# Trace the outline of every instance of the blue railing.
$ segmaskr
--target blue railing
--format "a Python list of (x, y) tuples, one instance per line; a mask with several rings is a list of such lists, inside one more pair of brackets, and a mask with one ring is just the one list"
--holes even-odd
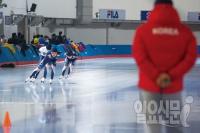
[[(82, 57), (87, 57), (100, 56), (104, 56), (121, 55), (130, 55), (131, 53), (131, 45), (126, 44), (118, 45), (101, 45), (103, 44), (95, 45), (89, 44), (87, 45), (86, 46), (86, 50), (79, 55)], [(15, 53), (12, 53), (9, 49), (4, 47), (0, 47), (0, 52), (1, 50), (0, 57), (0, 64), (5, 63), (13, 63), (17, 64), (19, 62), (32, 62), (40, 60), (38, 55), (34, 50), (33, 48), (29, 48), (29, 49), (25, 51), (25, 56), (16, 48), (15, 47), (16, 51)], [(53, 45), (53, 47), (55, 47), (60, 51), (62, 52), (59, 58), (64, 58), (64, 50), (63, 45)], [(198, 54), (200, 54), (200, 46), (198, 46), (197, 51), (198, 49)]]
[[(131, 54), (131, 50), (130, 48), (131, 46), (127, 44), (128, 45), (95, 45), (89, 44), (87, 45), (86, 46), (86, 50), (80, 54), (83, 57), (101, 56), (119, 55), (127, 55)], [(20, 50), (15, 47), (16, 52), (14, 53), (12, 53), (9, 49), (4, 47), (0, 47), (1, 52), (0, 55), (0, 63), (7, 63), (30, 62), (37, 61), (39, 60), (39, 56), (38, 55), (34, 50), (33, 48), (29, 48), (29, 49), (25, 51), (25, 57), (21, 52)], [(55, 47), (60, 51), (62, 52), (59, 58), (64, 58), (64, 50), (63, 45), (53, 45), (53, 47)]]

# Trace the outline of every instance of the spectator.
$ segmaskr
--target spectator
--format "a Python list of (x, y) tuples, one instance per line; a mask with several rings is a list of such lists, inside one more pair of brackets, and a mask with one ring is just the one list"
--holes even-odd
[(57, 44), (64, 44), (64, 40), (62, 35), (62, 31), (60, 31), (58, 36), (57, 39)]
[(31, 42), (32, 46), (31, 44), (33, 50), (38, 57), (40, 55), (38, 54), (39, 52), (39, 48), (38, 43), (39, 43), (38, 36), (36, 35), (34, 35), (32, 41)]
[(65, 35), (63, 35), (63, 43), (61, 44), (64, 44), (67, 39), (67, 36)]
[(83, 42), (79, 42), (78, 45), (79, 51), (82, 52), (83, 52), (86, 48), (85, 44)]
[(24, 39), (24, 35), (20, 34), (18, 34), (18, 44), (19, 42), (18, 46), (19, 45), (21, 49), (20, 51), (23, 56), (27, 56), (26, 55), (25, 51), (28, 50), (29, 47), (26, 45), (26, 40)]
[(65, 40), (65, 44), (70, 44), (70, 38), (68, 38)]
[(39, 49), (39, 39), (40, 35), (36, 35), (33, 37), (33, 41), (32, 42), (34, 43), (32, 43), (35, 47)]
[(79, 50), (78, 45), (79, 44), (77, 44), (73, 41), (71, 41), (72, 48), (74, 49), (77, 54), (78, 56), (80, 52)]
[[(166, 110), (165, 114), (166, 116), (168, 111), (167, 109), (169, 105), (166, 104), (162, 106), (161, 103), (166, 103), (166, 101), (174, 100), (178, 101), (177, 106), (181, 107), (182, 103), (181, 98), (181, 93), (183, 89), (183, 78), (186, 73), (191, 69), (195, 62), (197, 56), (196, 45), (196, 40), (192, 32), (188, 27), (181, 23), (179, 16), (177, 12), (173, 6), (173, 2), (170, 0), (155, 0), (155, 6), (147, 22), (139, 27), (136, 31), (135, 37), (133, 43), (133, 55), (136, 61), (139, 68), (139, 78), (140, 98), (142, 101), (142, 103), (147, 102), (147, 106), (149, 102), (154, 102), (157, 107), (162, 107)], [(180, 122), (176, 124), (170, 123), (164, 123), (168, 126), (161, 126), (159, 119), (161, 115), (165, 121), (165, 117), (157, 111), (152, 115), (155, 116), (157, 123), (147, 123), (146, 133), (162, 133), (162, 127), (168, 133), (182, 133), (182, 128), (180, 114), (173, 120)], [(146, 114), (147, 121), (150, 116), (152, 116), (149, 110), (144, 110)]]
[(18, 38), (17, 36), (18, 42), (17, 40), (18, 44), (26, 44), (26, 41), (23, 34), (19, 33), (18, 34)]
[(5, 38), (4, 34), (3, 36), (2, 34), (0, 37), (0, 45), (3, 45)]
[(58, 44), (57, 41), (57, 39), (56, 34), (52, 34), (50, 42), (52, 44)]
[(8, 39), (8, 43), (11, 44), (16, 44), (14, 45), (18, 44), (18, 38), (16, 33), (12, 33), (12, 37)]
[(14, 55), (16, 51), (16, 50), (13, 44), (9, 44), (6, 39), (4, 39), (2, 45), (4, 47), (8, 49), (12, 55)]
[(40, 35), (38, 39), (38, 40), (40, 47), (45, 45), (45, 40), (43, 36), (44, 35)]
[(44, 43), (46, 47), (49, 43), (49, 37), (47, 36), (44, 37)]

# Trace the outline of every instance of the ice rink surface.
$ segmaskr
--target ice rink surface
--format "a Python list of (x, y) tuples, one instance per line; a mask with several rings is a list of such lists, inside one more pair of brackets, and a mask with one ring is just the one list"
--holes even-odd
[[(6, 110), (10, 113), (11, 120), (12, 124), (11, 133), (143, 133), (144, 129), (142, 125), (136, 123), (136, 114), (133, 107), (134, 101), (138, 100), (139, 92), (137, 87), (138, 71), (134, 61), (130, 58), (116, 58), (112, 59), (99, 59), (81, 60), (77, 61), (76, 66), (74, 67), (72, 75), (68, 79), (60, 80), (57, 78), (61, 75), (62, 63), (57, 65), (55, 79), (51, 86), (47, 80), (45, 84), (40, 83), (41, 73), (38, 79), (35, 83), (24, 83), (25, 79), (29, 76), (35, 67), (34, 65), (30, 66), (22, 66), (14, 68), (0, 68), (0, 122), (1, 126)], [(193, 96), (194, 100), (188, 120), (190, 127), (184, 129), (186, 132), (199, 133), (200, 127), (200, 81), (200, 61), (197, 62), (193, 70), (189, 73), (185, 79), (185, 84), (183, 96)]]

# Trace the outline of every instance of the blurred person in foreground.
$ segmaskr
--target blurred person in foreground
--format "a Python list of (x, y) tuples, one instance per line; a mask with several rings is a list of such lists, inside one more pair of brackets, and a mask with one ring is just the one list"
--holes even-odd
[[(144, 107), (142, 111), (146, 117), (146, 124), (145, 133), (160, 133), (164, 132), (169, 133), (183, 133), (183, 126), (182, 124), (184, 112), (181, 116), (182, 100), (181, 93), (183, 89), (183, 80), (184, 76), (193, 66), (195, 62), (197, 55), (196, 44), (196, 40), (191, 30), (185, 25), (181, 23), (179, 16), (176, 10), (173, 6), (173, 2), (170, 0), (155, 0), (155, 6), (150, 15), (146, 23), (137, 28), (135, 36), (133, 40), (132, 52), (138, 66), (139, 70), (139, 83), (138, 85), (140, 89), (140, 100)], [(175, 116), (171, 117), (171, 104), (175, 101), (177, 105), (176, 112)], [(144, 106), (145, 103), (148, 106)], [(172, 117), (174, 121), (172, 123)]]

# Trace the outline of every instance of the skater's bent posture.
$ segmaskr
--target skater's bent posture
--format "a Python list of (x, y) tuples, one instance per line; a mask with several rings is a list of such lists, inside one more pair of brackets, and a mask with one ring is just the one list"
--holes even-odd
[[(39, 50), (40, 54), (40, 58), (39, 62), (40, 62), (44, 59), (47, 54), (47, 53), (51, 51), (51, 44), (47, 44), (47, 45), (40, 48)], [(44, 82), (44, 76), (47, 75), (47, 68), (45, 65), (44, 70), (43, 79), (42, 77), (41, 82)], [(40, 72), (38, 72), (35, 76), (34, 78), (37, 79), (38, 76)]]
[[(55, 70), (54, 69), (56, 65), (56, 62), (57, 58), (56, 58), (58, 54), (58, 52), (56, 48), (54, 48), (49, 52), (48, 52), (46, 56), (45, 55), (44, 59), (42, 59), (38, 66), (34, 70), (30, 76), (26, 81), (26, 82), (29, 81), (34, 81), (35, 79), (36, 74), (42, 70), (45, 66), (49, 67), (51, 70), (51, 77), (50, 82), (51, 84), (54, 77)], [(44, 75), (44, 79), (46, 79), (47, 73)]]
[(70, 69), (72, 69), (72, 65), (74, 65), (75, 60), (76, 62), (77, 56), (74, 51), (69, 51), (71, 52), (66, 53), (66, 56), (63, 68), (62, 69), (62, 73), (61, 78), (65, 78), (64, 77), (66, 70), (68, 70), (67, 73), (67, 78), (69, 76), (72, 70)]

